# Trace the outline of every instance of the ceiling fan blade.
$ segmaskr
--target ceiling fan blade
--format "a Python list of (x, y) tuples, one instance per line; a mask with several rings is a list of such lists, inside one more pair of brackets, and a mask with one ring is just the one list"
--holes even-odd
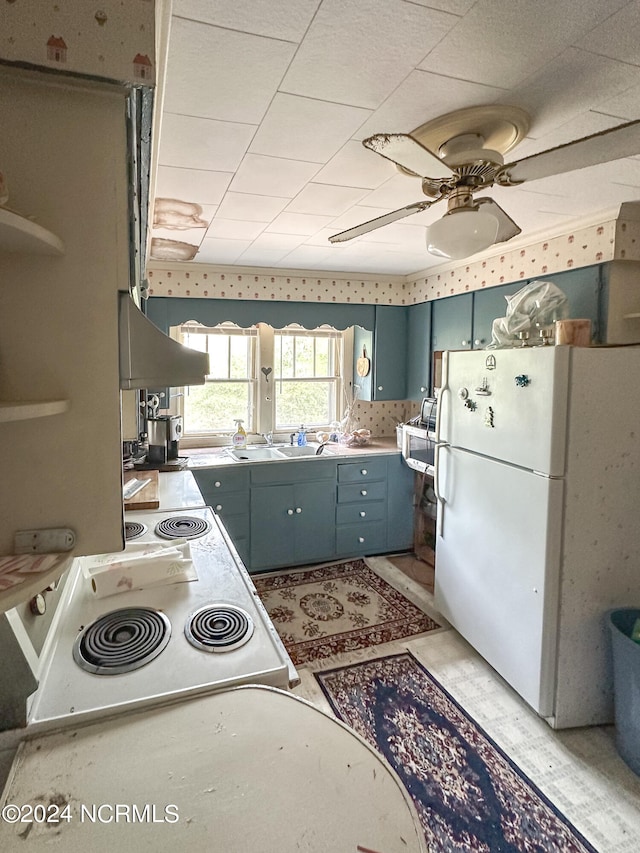
[(452, 176), (453, 172), (444, 162), (415, 139), (407, 134), (389, 134), (385, 133), (375, 135), (366, 139), (362, 143), (365, 147), (382, 156), (418, 177), (426, 177), (433, 173), (439, 177), (447, 178)]
[(433, 201), (420, 201), (389, 213), (365, 222), (329, 237), (329, 241), (333, 243), (346, 241), (418, 212), (426, 210), (440, 198)]
[(510, 164), (505, 165), (498, 176), (497, 183), (506, 184), (534, 180), (640, 154), (640, 120), (635, 120), (539, 153)]
[(485, 197), (476, 200), (476, 204), (485, 206), (486, 211), (494, 215), (498, 221), (498, 230), (495, 243), (506, 242), (521, 233), (521, 229), (493, 199)]

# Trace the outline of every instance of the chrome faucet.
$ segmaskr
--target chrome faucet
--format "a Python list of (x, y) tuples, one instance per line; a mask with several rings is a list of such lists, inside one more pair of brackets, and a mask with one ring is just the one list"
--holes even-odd
[(265, 434), (261, 434), (264, 439), (269, 447), (273, 446), (273, 433), (274, 432), (270, 431), (269, 432)]

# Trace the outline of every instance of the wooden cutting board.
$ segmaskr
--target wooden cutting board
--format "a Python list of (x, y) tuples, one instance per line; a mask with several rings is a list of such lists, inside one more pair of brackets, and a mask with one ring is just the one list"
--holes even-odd
[(132, 479), (138, 479), (139, 481), (150, 480), (148, 484), (129, 499), (123, 502), (125, 511), (155, 509), (159, 509), (158, 470), (152, 470), (138, 471), (134, 470), (125, 472), (124, 477), (125, 483)]
[(361, 377), (365, 377), (369, 374), (370, 368), (370, 361), (366, 353), (366, 349), (363, 345), (363, 351), (362, 356), (357, 359), (356, 368), (357, 373)]

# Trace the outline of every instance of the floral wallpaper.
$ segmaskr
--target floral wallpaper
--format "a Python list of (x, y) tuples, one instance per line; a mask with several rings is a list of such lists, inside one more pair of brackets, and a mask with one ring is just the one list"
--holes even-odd
[(125, 82), (133, 82), (153, 86), (155, 82), (154, 54), (155, 22), (155, 0), (98, 0), (94, 3), (87, 0), (39, 0), (35, 3), (28, 0), (0, 0), (0, 59)]

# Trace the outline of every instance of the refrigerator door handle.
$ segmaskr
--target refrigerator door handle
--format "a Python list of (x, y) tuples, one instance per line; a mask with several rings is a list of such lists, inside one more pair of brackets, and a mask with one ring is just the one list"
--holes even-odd
[(437, 503), (436, 520), (436, 539), (442, 536), (443, 519), (445, 502), (441, 494), (439, 486), (440, 462), (440, 453), (442, 445), (437, 443), (434, 450), (434, 491)]

